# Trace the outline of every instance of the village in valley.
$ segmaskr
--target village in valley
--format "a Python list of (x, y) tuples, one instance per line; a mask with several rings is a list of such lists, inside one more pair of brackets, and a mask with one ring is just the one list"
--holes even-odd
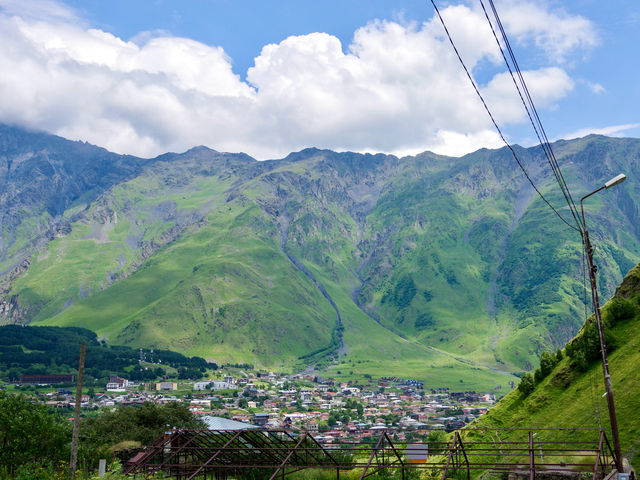
[[(454, 392), (447, 388), (425, 389), (423, 383), (417, 380), (386, 377), (364, 383), (353, 381), (339, 381), (307, 374), (285, 375), (273, 373), (247, 372), (237, 368), (233, 375), (228, 373), (216, 373), (211, 379), (199, 381), (168, 380), (148, 383), (137, 383), (115, 375), (110, 376), (109, 382), (102, 388), (85, 388), (81, 406), (83, 410), (114, 409), (121, 405), (136, 405), (148, 402), (159, 404), (182, 402), (211, 429), (226, 430), (253, 428), (310, 432), (321, 443), (330, 443), (342, 440), (365, 441), (383, 431), (393, 434), (400, 441), (424, 438), (433, 430), (456, 431), (486, 412), (504, 393), (496, 386), (496, 392), (480, 393), (474, 391)], [(54, 384), (60, 380), (72, 380), (61, 375), (35, 376), (21, 376), (18, 389), (32, 389), (34, 398), (53, 408), (73, 408), (76, 402), (71, 387), (61, 388)]]

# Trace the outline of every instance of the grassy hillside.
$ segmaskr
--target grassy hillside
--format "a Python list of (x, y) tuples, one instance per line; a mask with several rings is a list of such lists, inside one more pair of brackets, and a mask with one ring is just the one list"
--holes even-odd
[[(63, 211), (64, 230), (33, 250), (20, 270), (0, 275), (0, 322), (89, 327), (114, 343), (176, 350), (222, 362), (240, 362), (299, 369), (311, 364), (338, 376), (351, 372), (419, 377), (431, 385), (452, 385), (462, 389), (486, 389), (514, 378), (509, 373), (536, 366), (541, 351), (559, 347), (576, 333), (581, 323), (582, 300), (579, 238), (550, 212), (522, 176), (507, 150), (482, 150), (458, 159), (427, 153), (413, 157), (343, 153), (308, 149), (278, 161), (258, 162), (243, 154), (223, 154), (202, 147), (180, 154), (168, 154), (148, 161), (136, 176), (117, 183), (96, 198), (80, 198)], [(589, 202), (587, 213), (598, 242), (604, 294), (611, 294), (626, 268), (640, 260), (639, 185), (632, 165), (640, 156), (640, 140), (593, 137), (556, 144), (555, 150), (571, 188), (578, 196), (623, 170), (631, 180)], [(550, 202), (562, 205), (540, 149), (517, 149), (521, 159)]]
[[(579, 333), (565, 348), (565, 356), (545, 378), (537, 383), (528, 395), (516, 389), (504, 398), (473, 426), (521, 428), (570, 428), (574, 427), (597, 428), (602, 425), (611, 441), (610, 426), (606, 400), (603, 396), (605, 389), (596, 331), (593, 327), (594, 319), (592, 315)], [(637, 372), (640, 359), (640, 264), (631, 270), (617, 290), (613, 299), (603, 308), (609, 363), (623, 455), (629, 458), (636, 469), (640, 466), (640, 394), (640, 377)], [(560, 439), (572, 434), (565, 432), (546, 432), (546, 440)], [(501, 441), (507, 441), (514, 433), (505, 432), (501, 434)], [(585, 362), (582, 354), (586, 346), (591, 351)]]

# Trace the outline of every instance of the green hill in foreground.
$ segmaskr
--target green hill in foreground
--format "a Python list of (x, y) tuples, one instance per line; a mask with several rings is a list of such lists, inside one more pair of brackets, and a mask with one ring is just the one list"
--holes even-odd
[[(471, 426), (475, 427), (512, 428), (598, 428), (600, 423), (611, 441), (611, 431), (606, 401), (602, 365), (594, 326), (595, 318), (592, 314), (575, 338), (568, 343), (563, 350), (564, 356), (546, 376), (538, 382), (528, 395), (517, 388), (504, 398), (486, 415)], [(636, 469), (640, 467), (640, 377), (637, 370), (640, 363), (640, 264), (628, 273), (612, 298), (603, 308), (603, 318), (622, 451)], [(559, 440), (575, 434), (575, 432), (539, 432), (548, 440)], [(500, 432), (500, 440), (504, 442), (516, 436), (517, 432)]]

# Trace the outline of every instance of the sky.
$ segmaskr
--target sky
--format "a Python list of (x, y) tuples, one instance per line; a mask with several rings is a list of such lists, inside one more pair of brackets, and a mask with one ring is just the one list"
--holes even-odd
[[(96, 144), (115, 152), (152, 157), (168, 151), (181, 152), (199, 144), (228, 152), (244, 152), (258, 159), (280, 158), (307, 147), (407, 155), (427, 151), (458, 156), (484, 147), (495, 148), (503, 145), (451, 48), (429, 0), (327, 0), (320, 2), (305, 0), (67, 0), (0, 0), (0, 121)], [(640, 138), (640, 64), (637, 60), (640, 35), (640, 7), (635, 0), (604, 2), (596, 0), (494, 0), (549, 139), (574, 138), (593, 133)], [(509, 77), (478, 0), (438, 0), (438, 6), (460, 52), (508, 141), (526, 146), (538, 143), (525, 111)]]

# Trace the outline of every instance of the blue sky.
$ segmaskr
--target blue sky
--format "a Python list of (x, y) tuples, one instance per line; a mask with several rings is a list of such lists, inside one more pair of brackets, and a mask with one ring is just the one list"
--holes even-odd
[[(153, 1), (95, 0), (0, 0), (0, 101), (0, 120), (91, 142), (119, 152), (150, 156), (170, 150), (179, 152), (199, 143), (225, 151), (244, 151), (260, 159), (280, 157), (308, 146), (347, 150), (414, 154), (427, 149), (456, 156), (482, 147), (500, 147), (499, 140), (452, 53), (428, 1), (351, 0), (316, 2), (307, 1), (157, 0)], [(640, 8), (634, 0), (619, 1), (612, 5), (596, 0), (564, 1), (495, 0), (550, 139), (569, 138), (593, 132), (613, 135), (640, 136), (638, 47), (640, 38)], [(437, 2), (491, 108), (510, 141), (528, 146), (536, 142), (508, 79), (476, 1)]]

